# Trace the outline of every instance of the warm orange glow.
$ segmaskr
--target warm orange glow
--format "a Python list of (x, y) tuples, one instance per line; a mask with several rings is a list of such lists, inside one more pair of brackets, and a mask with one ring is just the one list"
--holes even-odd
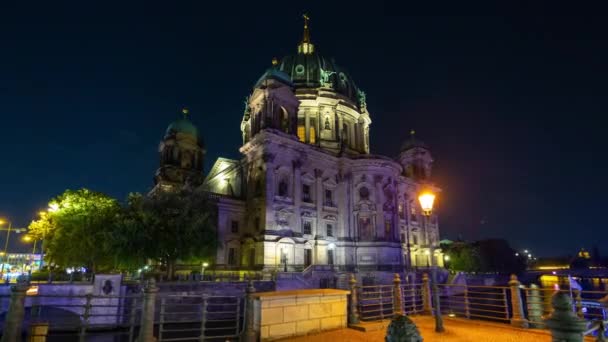
[(540, 266), (534, 267), (534, 269), (541, 270), (546, 270), (563, 269), (568, 269), (570, 268), (569, 265), (551, 265), (547, 266)]
[(25, 242), (29, 242), (33, 240), (33, 239), (30, 235), (27, 235), (23, 236), (22, 240)]
[(312, 144), (316, 143), (316, 132), (315, 127), (310, 127), (310, 143)]
[(429, 215), (432, 211), (435, 198), (434, 194), (430, 192), (424, 192), (418, 198), (422, 209), (426, 215)]
[(0, 225), (3, 224), (7, 223), (6, 222), (5, 220), (1, 219), (0, 220)]
[(31, 296), (39, 295), (38, 294), (38, 286), (31, 286), (27, 289), (26, 294), (26, 295)]

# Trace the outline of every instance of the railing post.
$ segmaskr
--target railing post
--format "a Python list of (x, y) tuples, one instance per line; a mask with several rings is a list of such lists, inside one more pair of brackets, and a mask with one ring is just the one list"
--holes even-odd
[(88, 293), (90, 294), (86, 294), (86, 296), (83, 314), (82, 319), (82, 323), (80, 329), (79, 336), (79, 340), (83, 342), (85, 341), (86, 334), (86, 330), (89, 322), (89, 318), (91, 313), (91, 306), (92, 294)]
[(244, 339), (245, 342), (256, 342), (258, 335), (256, 331), (255, 322), (255, 314), (256, 309), (254, 306), (254, 298), (255, 288), (252, 280), (249, 280), (248, 286), (246, 290), (245, 326), (245, 330)]
[(144, 294), (142, 311), (141, 324), (139, 333), (138, 342), (144, 342), (155, 341), (154, 332), (154, 327), (155, 307), (156, 297), (158, 290), (156, 283), (154, 278), (150, 278), (144, 288)]
[(468, 286), (466, 283), (464, 286), (464, 293), (465, 317), (468, 319), (470, 319), (470, 305), (468, 293)]
[(431, 292), (429, 278), (428, 273), (424, 273), (422, 277), (422, 281), (423, 311), (424, 314), (432, 314), (431, 296)]
[(541, 293), (540, 293), (538, 285), (534, 284), (531, 284), (529, 289), (526, 293), (526, 298), (528, 309), (528, 318), (531, 328), (543, 328), (544, 324), (542, 321), (543, 307)]
[[(208, 295), (204, 294), (203, 294), (202, 298), (203, 304), (202, 302), (201, 323), (201, 334), (199, 338), (199, 341), (203, 342), (205, 339), (205, 332), (207, 320), (207, 313), (208, 299)], [(237, 313), (237, 315), (237, 333), (238, 331), (238, 320), (239, 318)]]
[(383, 287), (379, 285), (377, 286), (378, 290), (377, 291), (379, 296), (380, 314), (381, 319), (383, 320), (384, 318), (384, 305), (383, 300), (384, 302), (383, 295)]
[(579, 289), (575, 289), (574, 291), (575, 295), (575, 305), (577, 316), (580, 318), (584, 318), (584, 315), (582, 309), (582, 303), (581, 292)]
[(17, 342), (22, 340), (22, 328), (25, 312), (24, 306), (25, 302), (26, 292), (29, 287), (29, 283), (26, 277), (19, 277), (16, 285), (11, 286), (11, 294), (9, 306), (3, 330), (3, 334), (1, 342)]
[(523, 328), (528, 328), (529, 326), (528, 322), (525, 317), (520, 288), (520, 283), (516, 275), (512, 273), (510, 280), (508, 284), (510, 286), (511, 294), (511, 306), (512, 310), (511, 325)]
[(393, 294), (393, 309), (394, 315), (402, 315), (404, 314), (403, 307), (403, 294), (401, 288), (401, 281), (400, 277), (398, 273), (395, 273), (393, 283), (394, 283)]
[(349, 324), (359, 324), (359, 316), (357, 302), (358, 302), (357, 289), (356, 284), (357, 286), (357, 281), (354, 274), (351, 273), (349, 282), (351, 294), (350, 293), (349, 309), (350, 307), (349, 314)]
[(552, 303), (553, 311), (548, 319), (545, 320), (546, 326), (550, 329), (553, 342), (560, 342), (564, 341), (569, 342), (583, 342), (584, 338), (583, 334), (587, 327), (587, 321), (576, 316), (572, 309), (572, 301), (568, 294), (558, 291), (553, 294), (551, 302)]

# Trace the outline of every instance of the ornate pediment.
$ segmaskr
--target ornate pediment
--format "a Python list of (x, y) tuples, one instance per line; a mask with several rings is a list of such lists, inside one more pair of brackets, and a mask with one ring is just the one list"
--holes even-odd
[(324, 215), (324, 220), (333, 221), (337, 221), (337, 217), (334, 215), (326, 215), (325, 217)]
[(307, 217), (312, 218), (316, 217), (316, 214), (312, 212), (308, 211), (303, 211), (301, 214), (302, 217)]

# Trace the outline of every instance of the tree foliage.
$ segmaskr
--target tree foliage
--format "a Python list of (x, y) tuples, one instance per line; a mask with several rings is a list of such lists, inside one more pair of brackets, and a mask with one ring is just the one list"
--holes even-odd
[(46, 259), (51, 262), (64, 267), (78, 267), (85, 266), (94, 271), (100, 269), (107, 269), (113, 267), (113, 257), (109, 242), (120, 214), (120, 205), (116, 200), (104, 194), (86, 189), (68, 190), (52, 200), (48, 205), (53, 209), (42, 215), (40, 219), (32, 222), (29, 227), (30, 233), (37, 239), (42, 239)]
[(525, 262), (522, 258), (515, 255), (515, 250), (511, 248), (506, 240), (502, 239), (487, 239), (469, 243), (458, 241), (451, 244), (442, 246), (444, 253), (450, 257), (446, 267), (454, 271), (471, 272), (488, 272), (511, 273), (518, 273), (524, 270), (526, 266)]
[(216, 242), (215, 211), (204, 193), (186, 190), (174, 192), (159, 192), (152, 196), (144, 196), (140, 194), (130, 194), (120, 225), (122, 230), (115, 242), (114, 250), (119, 254), (120, 259), (133, 263), (143, 262), (147, 259), (157, 260), (166, 266), (168, 276), (172, 278), (175, 264), (178, 260), (185, 261), (196, 259), (212, 258), (215, 252)]

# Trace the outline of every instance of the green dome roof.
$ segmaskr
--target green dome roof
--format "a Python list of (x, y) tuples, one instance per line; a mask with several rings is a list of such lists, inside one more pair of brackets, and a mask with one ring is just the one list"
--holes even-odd
[(198, 129), (193, 125), (191, 121), (186, 118), (181, 118), (171, 123), (168, 127), (166, 131), (166, 135), (170, 135), (178, 133), (190, 134), (198, 138)]
[(265, 73), (261, 76), (257, 82), (256, 81), (255, 87), (257, 87), (264, 81), (268, 79), (274, 79), (279, 81), (285, 84), (293, 87), (293, 83), (290, 76), (286, 73), (282, 71), (275, 67), (270, 67), (272, 68), (267, 69)]
[(423, 148), (428, 150), (429, 149), (427, 144), (426, 144), (420, 140), (416, 139), (414, 130), (410, 130), (410, 138), (404, 142), (401, 146), (401, 151), (405, 151), (414, 148)]
[(280, 70), (288, 75), (296, 88), (315, 88), (321, 86), (323, 81), (323, 73), (327, 76), (327, 81), (331, 82), (333, 89), (338, 93), (348, 98), (356, 104), (359, 104), (359, 94), (358, 89), (353, 80), (347, 72), (336, 64), (332, 59), (328, 59), (316, 53), (299, 53), (283, 57), (278, 67)]

